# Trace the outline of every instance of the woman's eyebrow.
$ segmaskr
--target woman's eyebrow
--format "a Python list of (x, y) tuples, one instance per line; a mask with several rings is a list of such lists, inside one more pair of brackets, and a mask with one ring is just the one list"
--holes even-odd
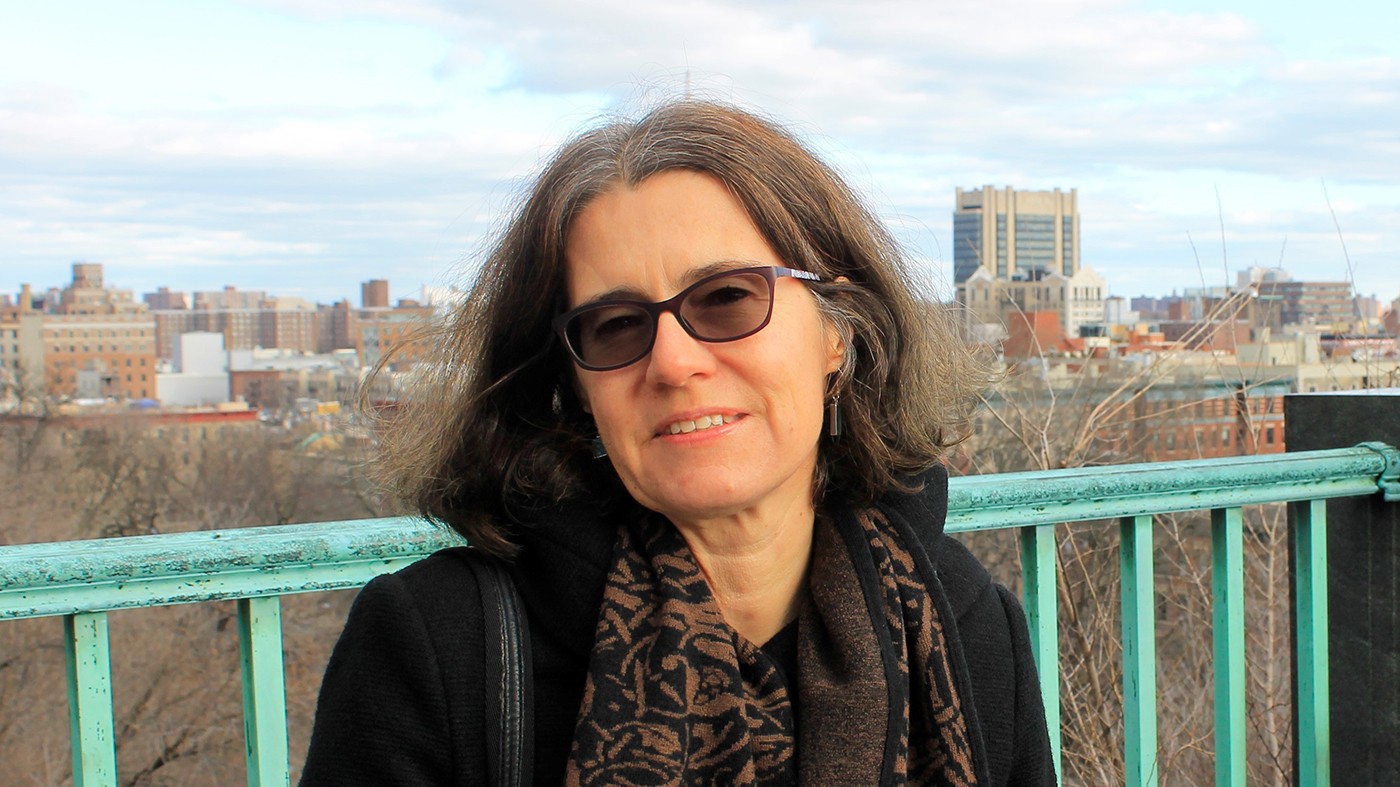
[[(739, 259), (725, 259), (704, 264), (688, 270), (682, 275), (677, 293), (700, 280), (712, 275), (730, 270), (757, 266), (761, 264), (753, 260)], [(646, 294), (631, 285), (622, 285), (596, 294), (577, 304), (574, 308), (579, 308), (601, 302), (619, 300), (652, 302)], [(668, 297), (674, 297), (673, 293)]]
[(638, 290), (632, 287), (623, 285), (598, 293), (578, 303), (572, 308), (580, 308), (602, 302), (619, 300), (647, 302), (646, 296)]
[(752, 260), (738, 259), (725, 259), (708, 263), (686, 271), (682, 278), (682, 289), (696, 282), (709, 276), (731, 270), (758, 266), (760, 263)]

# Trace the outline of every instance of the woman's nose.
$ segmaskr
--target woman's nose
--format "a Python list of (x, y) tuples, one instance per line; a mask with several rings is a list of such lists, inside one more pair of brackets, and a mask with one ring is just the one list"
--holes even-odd
[(696, 339), (687, 333), (672, 314), (664, 313), (658, 319), (655, 339), (651, 353), (645, 360), (647, 367), (647, 380), (653, 383), (671, 386), (684, 385), (691, 377), (710, 373), (714, 367), (714, 356), (708, 343)]

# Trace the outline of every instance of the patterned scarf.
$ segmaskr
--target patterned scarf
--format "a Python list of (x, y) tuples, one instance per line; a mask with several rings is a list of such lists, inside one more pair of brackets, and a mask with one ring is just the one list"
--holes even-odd
[(621, 528), (598, 619), (595, 642), (566, 777), (568, 785), (811, 785), (856, 784), (975, 785), (986, 768), (974, 751), (969, 714), (962, 701), (965, 684), (956, 682), (949, 637), (931, 589), (938, 587), (930, 563), (908, 528), (893, 524), (876, 508), (834, 518), (817, 518), (808, 593), (799, 615), (797, 652), (799, 700), (795, 712), (782, 670), (769, 654), (741, 637), (724, 621), (706, 580), (678, 531), (660, 517), (649, 516)]

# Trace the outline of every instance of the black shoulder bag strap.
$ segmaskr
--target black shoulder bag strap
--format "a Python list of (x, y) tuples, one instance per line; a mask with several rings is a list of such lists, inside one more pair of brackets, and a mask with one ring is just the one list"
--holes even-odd
[(523, 606), (512, 579), (499, 560), (469, 550), (463, 557), (475, 574), (483, 602), (487, 717), (492, 722), (487, 729), (487, 756), (494, 787), (527, 787), (532, 784), (533, 746), (533, 682), (529, 632)]

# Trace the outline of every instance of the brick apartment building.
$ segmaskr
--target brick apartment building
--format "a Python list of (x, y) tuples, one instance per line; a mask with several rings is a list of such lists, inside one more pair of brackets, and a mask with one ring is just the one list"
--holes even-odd
[[(1051, 428), (1045, 437), (1051, 441), (1071, 435), (1087, 438), (1082, 455), (1097, 463), (1188, 460), (1284, 452), (1283, 396), (1292, 391), (1296, 381), (1283, 377), (1260, 382), (1235, 375), (1236, 383), (1222, 376), (1202, 377), (1184, 367), (1181, 374), (1132, 384), (1133, 370), (1121, 358), (1106, 358), (1048, 359), (1013, 373), (986, 398), (987, 409), (977, 416), (976, 432), (994, 439), (1007, 430)], [(1077, 430), (1089, 428), (1093, 432), (1080, 436)]]
[(155, 350), (156, 326), (145, 304), (133, 300), (131, 291), (108, 288), (104, 285), (102, 265), (97, 263), (74, 262), (72, 282), (61, 290), (58, 304), (41, 315), (41, 339), (45, 382), (49, 394), (61, 397), (89, 397), (127, 399), (141, 399), (155, 396)]
[(390, 362), (391, 368), (398, 370), (405, 369), (423, 359), (430, 348), (428, 337), (423, 334), (422, 330), (433, 315), (433, 309), (428, 307), (409, 306), (402, 303), (394, 309), (367, 309), (359, 311), (354, 322), (356, 333), (356, 348), (361, 364), (367, 367), (376, 365), (388, 353), (393, 352)]
[(224, 334), (225, 348), (232, 350), (263, 348), (281, 348), (304, 352), (325, 352), (334, 348), (323, 347), (320, 338), (318, 308), (300, 298), (267, 297), (263, 292), (240, 292), (230, 287), (219, 293), (196, 293), (193, 308), (179, 307), (180, 301), (172, 296), (183, 296), (183, 293), (147, 294), (147, 302), (159, 302), (176, 306), (152, 311), (157, 336), (156, 355), (165, 361), (173, 357), (175, 345), (181, 334), (193, 332), (211, 332)]
[(1311, 325), (1329, 329), (1349, 326), (1358, 321), (1361, 315), (1352, 292), (1352, 285), (1347, 282), (1267, 281), (1258, 283), (1257, 313), (1254, 320), (1257, 325), (1278, 329), (1287, 325)]
[(1283, 401), (1289, 385), (1277, 383), (1229, 389), (1220, 384), (1205, 383), (1194, 385), (1169, 385), (1147, 392), (1133, 406), (1131, 438), (1144, 461), (1167, 461), (1281, 453), (1285, 451)]
[[(192, 303), (184, 294), (163, 290), (145, 295), (146, 303), (162, 305), (151, 312), (156, 324), (156, 355), (164, 361), (172, 358), (179, 335), (191, 332), (222, 332), (227, 350), (283, 349), (301, 353), (327, 354), (339, 350), (356, 349), (366, 365), (371, 365), (397, 342), (412, 340), (412, 329), (432, 316), (434, 308), (403, 299), (393, 306), (389, 305), (387, 280), (373, 280), (362, 283), (363, 306), (356, 308), (344, 299), (332, 305), (314, 305), (300, 298), (270, 297), (260, 291), (240, 291), (230, 286), (221, 291), (195, 293)], [(415, 344), (405, 349), (399, 361), (410, 364), (421, 358), (426, 348)]]
[(6, 409), (43, 396), (45, 388), (45, 372), (43, 360), (43, 315), (31, 309), (32, 295), (26, 286), (18, 304), (0, 307), (0, 405)]

